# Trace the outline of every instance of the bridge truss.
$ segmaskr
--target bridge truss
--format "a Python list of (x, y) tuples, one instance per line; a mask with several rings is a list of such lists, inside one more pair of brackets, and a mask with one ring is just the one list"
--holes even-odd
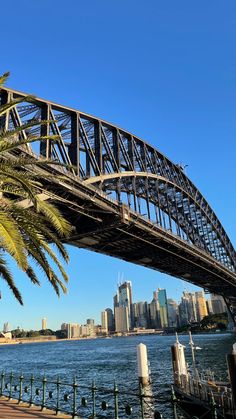
[[(194, 283), (210, 291), (224, 295), (228, 304), (236, 305), (236, 258), (235, 251), (225, 231), (216, 215), (200, 192), (187, 176), (181, 166), (172, 162), (156, 149), (146, 142), (126, 131), (98, 118), (39, 98), (30, 98), (26, 95), (6, 88), (0, 91), (1, 104), (15, 100), (16, 106), (9, 110), (8, 116), (0, 124), (8, 130), (24, 125), (26, 129), (20, 134), (21, 138), (48, 135), (57, 135), (59, 139), (56, 143), (42, 142), (31, 147), (36, 158), (47, 158), (66, 164), (66, 175), (70, 182), (57, 185), (57, 192), (61, 197), (65, 197), (73, 203), (71, 207), (63, 206), (63, 199), (58, 204), (75, 226), (76, 232), (69, 242), (78, 246), (87, 248), (159, 270)], [(51, 121), (44, 125), (36, 125), (41, 120)], [(45, 189), (50, 190), (51, 186), (45, 180)], [(36, 122), (31, 129), (26, 125), (30, 122)], [(67, 186), (73, 182), (73, 188)], [(77, 202), (77, 211), (73, 206)]]

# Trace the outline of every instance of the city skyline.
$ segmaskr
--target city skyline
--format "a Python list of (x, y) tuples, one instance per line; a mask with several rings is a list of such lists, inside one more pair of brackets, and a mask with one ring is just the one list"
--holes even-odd
[[(23, 330), (66, 330), (68, 337), (90, 336), (94, 336), (93, 327), (99, 327), (99, 333), (105, 334), (109, 332), (116, 333), (122, 332), (123, 333), (131, 332), (140, 329), (156, 329), (164, 330), (173, 327), (175, 328), (191, 324), (198, 323), (207, 315), (221, 313), (227, 311), (225, 303), (221, 296), (207, 293), (203, 291), (196, 291), (183, 290), (179, 301), (170, 298), (165, 289), (157, 288), (152, 292), (153, 298), (151, 298), (151, 294), (147, 300), (141, 300), (137, 301), (133, 300), (133, 290), (131, 281), (125, 281), (123, 276), (123, 282), (117, 283), (117, 291), (113, 299), (113, 304), (111, 304), (100, 312), (100, 320), (91, 317), (78, 322), (78, 318), (74, 318), (73, 321), (64, 321), (61, 325), (57, 324), (54, 328), (48, 325), (48, 320), (45, 316), (40, 320), (41, 327), (27, 329), (26, 327), (16, 327)], [(8, 321), (3, 324), (3, 333), (17, 328), (11, 326)], [(92, 324), (92, 334), (90, 327)], [(86, 330), (89, 326), (89, 332)], [(84, 331), (80, 333), (80, 329)]]
[[(149, 142), (175, 162), (186, 166), (187, 174), (205, 196), (221, 221), (233, 244), (236, 245), (236, 225), (233, 221), (235, 216), (236, 198), (233, 188), (235, 175), (236, 132), (235, 113), (235, 98), (236, 94), (234, 49), (235, 29), (235, 2), (229, 0), (227, 7), (219, 2), (199, 2), (194, 4), (185, 0), (180, 4), (172, 1), (171, 7), (152, 0), (146, 5), (135, 0), (114, 4), (107, 0), (98, 4), (68, 2), (68, 8), (59, 0), (56, 8), (51, 4), (47, 4), (47, 14), (38, 2), (14, 2), (15, 13), (11, 17), (11, 32), (7, 20), (3, 19), (1, 29), (8, 34), (8, 42), (2, 44), (0, 72), (11, 71), (8, 85), (14, 89), (27, 92), (98, 116), (122, 127)], [(2, 296), (0, 303), (0, 312), (3, 319), (15, 327), (25, 324), (27, 328), (36, 328), (44, 315), (52, 328), (63, 321), (71, 322), (92, 316), (99, 321), (101, 308), (109, 306), (109, 299), (116, 291), (118, 272), (124, 272), (127, 279), (133, 282), (135, 300), (147, 299), (155, 287), (165, 288), (169, 298), (180, 296), (186, 286), (182, 281), (160, 273), (105, 256), (80, 249), (68, 247), (71, 260), (67, 269), (70, 279), (67, 295), (58, 300), (51, 287), (42, 279), (42, 288), (32, 287), (14, 264), (10, 263), (12, 273), (24, 297), (24, 308), (15, 301), (6, 285), (1, 280), (0, 289)], [(40, 27), (44, 21), (44, 30), (41, 35), (41, 43), (44, 47), (44, 61), (39, 66), (38, 53), (35, 47), (37, 40), (35, 27)], [(15, 41), (19, 36), (19, 21), (27, 21), (28, 29), (20, 31), (21, 44), (27, 52), (32, 51), (31, 59), (22, 60), (19, 46)], [(72, 60), (62, 59), (55, 72), (55, 63), (65, 52)], [(58, 24), (63, 25), (67, 36), (60, 32), (55, 43), (55, 35), (58, 31)], [(8, 7), (5, 2), (2, 6), (2, 15), (8, 16)], [(121, 21), (123, 28), (119, 31), (114, 30), (115, 24), (118, 28)], [(187, 283), (189, 291), (198, 288)]]

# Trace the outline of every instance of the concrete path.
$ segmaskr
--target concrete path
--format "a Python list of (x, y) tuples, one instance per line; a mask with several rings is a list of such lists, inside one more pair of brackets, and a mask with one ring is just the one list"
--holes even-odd
[(39, 407), (28, 407), (28, 404), (24, 403), (18, 404), (17, 400), (13, 400), (9, 401), (6, 397), (0, 397), (0, 419), (12, 419), (10, 418), (19, 419), (17, 418), (26, 419), (51, 419), (53, 418), (68, 419), (72, 417), (68, 415), (60, 414), (56, 416), (55, 411), (47, 410), (42, 412)]

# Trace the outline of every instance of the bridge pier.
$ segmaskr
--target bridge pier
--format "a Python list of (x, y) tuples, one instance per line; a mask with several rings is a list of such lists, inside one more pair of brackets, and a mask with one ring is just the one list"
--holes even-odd
[(236, 332), (236, 297), (224, 297), (225, 302), (227, 307), (228, 313), (228, 317), (229, 321), (228, 326), (228, 330), (231, 331)]

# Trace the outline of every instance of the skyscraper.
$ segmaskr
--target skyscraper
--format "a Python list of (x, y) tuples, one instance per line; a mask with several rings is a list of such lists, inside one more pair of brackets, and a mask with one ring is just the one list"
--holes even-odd
[(120, 306), (115, 308), (115, 331), (121, 333), (125, 333), (129, 331), (130, 330), (129, 325), (129, 320), (128, 309), (129, 308)]
[(47, 328), (47, 319), (44, 317), (42, 320), (42, 330), (46, 330)]
[(102, 333), (103, 333), (107, 334), (108, 332), (108, 320), (107, 311), (102, 311), (101, 314), (101, 329)]
[(197, 317), (198, 322), (200, 322), (204, 317), (208, 315), (208, 313), (207, 309), (205, 296), (203, 291), (198, 291), (200, 292), (195, 292), (196, 301), (196, 305)]
[(108, 329), (109, 332), (113, 332), (115, 328), (114, 325), (114, 317), (113, 312), (111, 308), (106, 308), (107, 315)]
[(215, 294), (212, 294), (211, 297), (212, 310), (213, 314), (220, 314), (224, 312), (227, 312), (227, 308), (224, 300), (223, 297)]
[(178, 306), (176, 302), (172, 299), (167, 299), (168, 313), (168, 317), (169, 327), (177, 327), (177, 316)]
[(124, 307), (122, 308), (127, 308), (127, 313), (128, 319), (129, 329), (133, 327), (133, 320), (132, 299), (132, 286), (130, 280), (119, 285), (117, 293), (114, 298), (114, 304), (115, 322), (116, 325), (116, 313), (118, 313), (119, 312), (115, 309), (117, 308)]
[(158, 295), (157, 291), (154, 291), (153, 295), (153, 299), (149, 305), (149, 313), (150, 323), (150, 327), (156, 329), (161, 327), (160, 320), (160, 308), (158, 300)]
[(161, 327), (163, 328), (167, 328), (168, 326), (168, 316), (167, 301), (166, 290), (164, 289), (159, 289), (157, 290), (158, 294), (158, 299), (160, 311), (160, 317)]

